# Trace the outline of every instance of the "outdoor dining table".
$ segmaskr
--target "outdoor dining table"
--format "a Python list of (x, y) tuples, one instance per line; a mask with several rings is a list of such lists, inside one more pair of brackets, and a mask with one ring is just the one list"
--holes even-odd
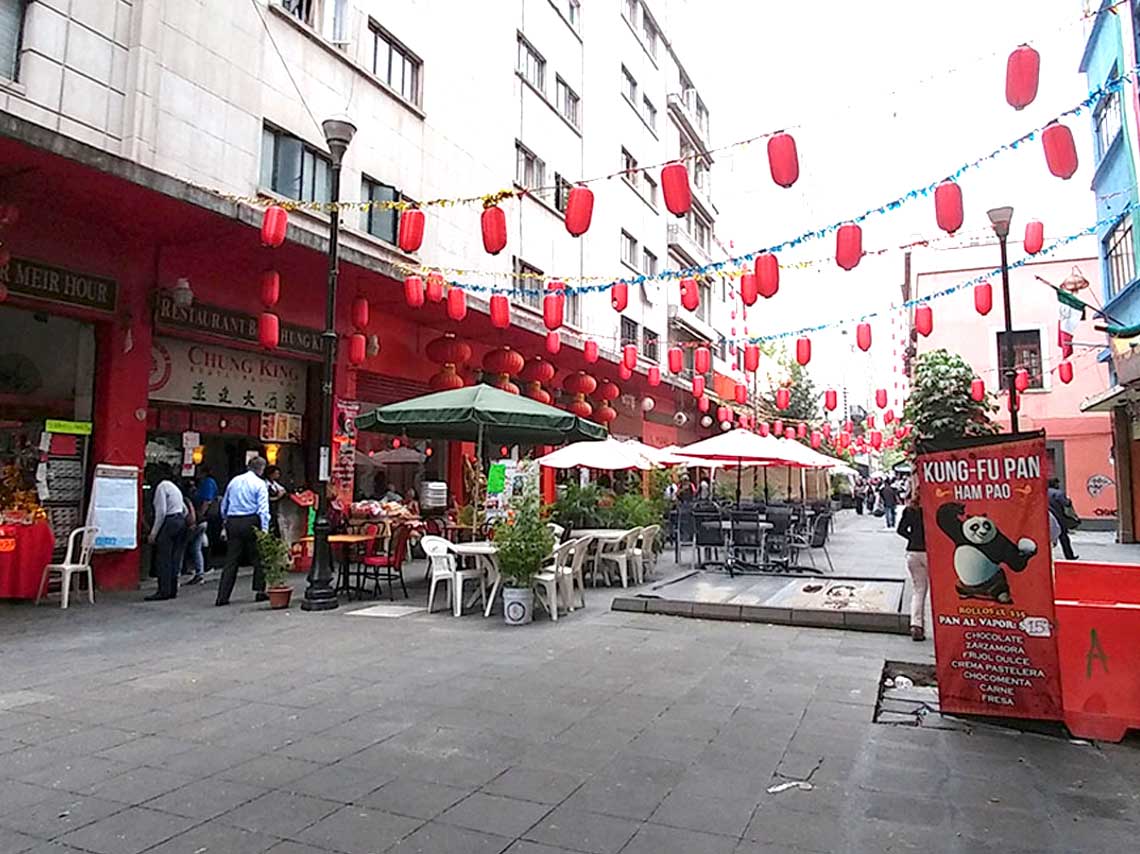
[[(349, 574), (350, 554), (352, 547), (372, 543), (380, 534), (329, 534), (328, 539), (330, 547), (341, 546), (341, 559), (342, 569), (341, 576), (344, 582), (344, 591), (346, 595), (350, 595), (349, 582)], [(311, 544), (314, 540), (313, 536), (306, 536), (297, 541), (303, 544)]]
[(580, 538), (587, 537), (591, 538), (590, 548), (593, 549), (593, 570), (595, 577), (600, 570), (601, 553), (605, 544), (614, 542), (627, 535), (631, 529), (599, 528), (586, 528), (582, 529), (573, 529), (570, 534), (574, 538)]
[[(492, 585), (485, 605), (484, 618), (490, 615), (501, 581), (496, 558), (499, 548), (491, 541), (474, 541), (463, 543), (451, 543), (451, 551), (459, 557), (470, 557), (483, 566)], [(453, 612), (455, 616), (460, 616), (464, 604), (460, 595), (454, 595), (453, 600)], [(469, 607), (474, 601), (476, 594), (472, 594), (471, 599), (465, 604)]]

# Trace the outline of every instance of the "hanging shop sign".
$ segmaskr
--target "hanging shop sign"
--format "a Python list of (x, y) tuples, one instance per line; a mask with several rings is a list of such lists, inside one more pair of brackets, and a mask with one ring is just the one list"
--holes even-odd
[(307, 368), (305, 364), (260, 353), (232, 349), (182, 340), (156, 337), (152, 343), (152, 360), (149, 378), (149, 398), (154, 400), (235, 408), (249, 410), (294, 413), (304, 413)]
[(12, 257), (7, 265), (0, 268), (0, 282), (13, 294), (35, 299), (109, 312), (114, 312), (116, 306), (118, 286), (113, 279), (84, 274), (29, 259)]
[(347, 505), (353, 500), (357, 434), (355, 419), (359, 414), (361, 406), (358, 401), (338, 399), (334, 402), (333, 449), (333, 458), (330, 483), (339, 499)]
[(302, 418), (299, 414), (279, 412), (262, 412), (259, 429), (259, 437), (263, 442), (274, 443), (299, 443), (302, 439)]
[[(191, 306), (177, 306), (168, 294), (160, 292), (156, 295), (155, 310), (155, 327), (162, 331), (193, 331), (254, 344), (259, 344), (258, 320), (256, 316), (229, 309), (202, 303), (196, 300)], [(278, 349), (310, 357), (321, 355), (323, 351), (322, 334), (319, 330), (284, 323), (280, 323)]]
[(924, 449), (916, 464), (925, 525), (940, 703), (943, 712), (1059, 720), (1062, 708), (1054, 604), (1045, 466), (1044, 433), (960, 441), (949, 447)]

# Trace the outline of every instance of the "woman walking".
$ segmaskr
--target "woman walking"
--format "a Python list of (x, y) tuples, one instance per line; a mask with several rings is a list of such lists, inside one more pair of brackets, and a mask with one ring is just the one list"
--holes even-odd
[(925, 640), (924, 627), (924, 614), (929, 585), (928, 561), (926, 551), (922, 511), (919, 502), (917, 490), (912, 490), (911, 499), (903, 511), (897, 527), (897, 532), (906, 539), (907, 567), (912, 583), (912, 591), (910, 625), (911, 636), (914, 641), (921, 641)]

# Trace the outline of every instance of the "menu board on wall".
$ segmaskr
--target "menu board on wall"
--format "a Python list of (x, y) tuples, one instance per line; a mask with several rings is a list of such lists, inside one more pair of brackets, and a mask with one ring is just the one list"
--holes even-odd
[(134, 466), (121, 466), (101, 464), (96, 466), (88, 512), (87, 524), (98, 528), (94, 542), (94, 550), (132, 550), (138, 546), (137, 538), (139, 513), (138, 495), (139, 487), (139, 469)]
[(287, 443), (299, 443), (302, 438), (302, 416), (293, 413), (263, 412), (261, 416), (259, 434), (260, 439), (264, 442)]

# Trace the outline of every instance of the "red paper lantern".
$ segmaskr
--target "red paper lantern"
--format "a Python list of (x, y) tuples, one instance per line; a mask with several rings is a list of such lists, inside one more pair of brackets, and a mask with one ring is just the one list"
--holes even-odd
[(760, 422), (756, 425), (759, 434), (761, 437), (765, 437), (769, 435), (770, 430), (769, 426), (767, 422)]
[(978, 314), (984, 316), (991, 311), (993, 302), (992, 285), (988, 282), (982, 282), (974, 287), (973, 291), (975, 308)]
[(702, 394), (702, 395), (698, 397), (697, 403), (699, 411), (706, 414), (709, 411), (711, 404), (710, 400), (707, 396)]
[(504, 249), (507, 243), (506, 220), (504, 211), (498, 205), (492, 205), (484, 209), (481, 216), (481, 223), (483, 244), (486, 252), (492, 255), (496, 255)]
[(756, 302), (758, 295), (758, 285), (755, 273), (750, 271), (746, 271), (742, 273), (740, 281), (740, 293), (742, 301), (746, 306), (751, 306)]
[(434, 391), (439, 391), (452, 390), (464, 387), (465, 383), (463, 379), (457, 372), (454, 364), (447, 364), (438, 372), (429, 379), (429, 388)]
[(829, 411), (834, 411), (837, 407), (837, 392), (834, 390), (826, 390), (824, 397), (824, 406)]
[(923, 305), (916, 308), (915, 313), (915, 328), (918, 333), (924, 337), (930, 336), (933, 328), (933, 321), (932, 308), (928, 305)]
[(754, 373), (759, 368), (760, 352), (759, 346), (754, 344), (746, 344), (744, 350), (744, 365), (746, 371)]
[(408, 253), (414, 253), (421, 247), (425, 229), (425, 213), (418, 209), (406, 209), (401, 212), (398, 229), (398, 244), (401, 250)]
[(882, 444), (882, 436), (881, 432), (877, 430), (873, 430), (871, 433), (870, 443), (873, 448), (877, 450), (881, 448)]
[(746, 384), (737, 382), (735, 385), (734, 390), (734, 399), (739, 404), (745, 404), (747, 401), (748, 390)]
[(263, 305), (266, 309), (272, 308), (277, 304), (280, 294), (280, 276), (278, 272), (274, 270), (266, 270), (261, 275), (260, 281), (261, 301)]
[(886, 389), (881, 388), (876, 390), (875, 397), (876, 406), (881, 409), (886, 407), (888, 398)]
[(427, 276), (426, 289), (426, 300), (437, 303), (443, 300), (444, 290), (444, 279), (442, 275), (439, 271), (433, 271)]
[(1069, 384), (1073, 378), (1073, 367), (1071, 362), (1067, 361), (1063, 361), (1057, 367), (1058, 377), (1062, 383)]
[(1024, 249), (1027, 254), (1037, 254), (1043, 247), (1043, 223), (1037, 220), (1033, 220), (1026, 223), (1024, 242)]
[(699, 290), (695, 279), (691, 278), (684, 278), (680, 280), (680, 300), (683, 307), (690, 311), (695, 311), (699, 305)]
[(708, 373), (711, 367), (711, 352), (708, 347), (700, 346), (694, 349), (694, 371), (699, 374), (704, 374)]
[(718, 423), (721, 423), (732, 420), (732, 412), (727, 406), (719, 406), (716, 411), (716, 419)]
[(351, 307), (351, 318), (353, 326), (359, 331), (363, 331), (367, 328), (370, 317), (370, 309), (368, 299), (362, 296), (358, 296), (354, 298)]
[(786, 133), (782, 132), (774, 135), (768, 139), (767, 150), (771, 175), (774, 182), (785, 188), (791, 187), (797, 180), (799, 176), (799, 165), (796, 144), (793, 137)]
[(778, 437), (784, 434), (784, 423), (782, 419), (776, 419), (772, 425), (772, 433)]
[(628, 304), (628, 285), (624, 282), (615, 282), (611, 287), (611, 304), (614, 310), (620, 312), (624, 311)]
[(804, 422), (800, 422), (796, 428), (796, 436), (801, 439), (806, 437), (807, 433), (807, 427)]
[(457, 322), (462, 320), (466, 317), (467, 309), (465, 293), (462, 288), (452, 285), (448, 291), (447, 298), (447, 312), (450, 319)]
[(789, 426), (785, 428), (784, 434), (784, 438), (791, 440), (794, 440), (796, 437), (796, 430)]
[(598, 385), (597, 394), (598, 398), (603, 401), (611, 401), (617, 399), (620, 395), (620, 390), (617, 385), (607, 380), (602, 382)]
[(868, 414), (865, 418), (865, 426), (868, 428), (873, 428), (875, 425), (875, 416), (872, 414)]
[(666, 206), (669, 211), (678, 217), (683, 217), (690, 211), (692, 204), (692, 197), (688, 173), (685, 165), (679, 162), (675, 162), (665, 165), (661, 172), (661, 185)]
[(832, 433), (832, 429), (830, 423), (826, 423), (822, 425), (821, 430), (822, 434), (825, 439), (830, 440)]
[(348, 360), (351, 366), (359, 366), (363, 364), (365, 360), (367, 351), (367, 340), (364, 334), (357, 332), (349, 336), (348, 349)]
[(615, 420), (617, 416), (617, 412), (614, 408), (603, 402), (597, 408), (594, 413), (593, 418), (597, 423), (607, 426)]
[(656, 386), (660, 385), (661, 379), (661, 374), (660, 367), (656, 365), (653, 365), (648, 368), (647, 375), (647, 381), (650, 386)]
[(565, 297), (564, 291), (565, 285), (559, 281), (552, 281), (548, 283), (548, 293), (544, 296), (543, 305), (543, 316), (544, 324), (548, 330), (553, 331), (558, 329), (562, 326), (564, 313)]
[(1030, 383), (1030, 379), (1028, 371), (1023, 368), (1015, 370), (1015, 388), (1020, 392), (1026, 391), (1029, 387)]
[(423, 306), (425, 300), (423, 280), (418, 276), (410, 275), (405, 278), (404, 284), (405, 294), (405, 299), (408, 306), (414, 308), (419, 308)]
[(547, 333), (545, 341), (545, 349), (551, 354), (556, 354), (560, 352), (561, 346), (561, 341), (559, 333), (555, 331), (552, 331)]
[(506, 295), (497, 293), (491, 295), (489, 303), (490, 320), (494, 327), (500, 329), (507, 329), (510, 325), (510, 308), (509, 301)]
[(629, 368), (622, 362), (618, 367), (618, 374), (620, 379), (624, 381), (631, 379), (633, 374), (633, 370)]
[(1043, 148), (1049, 170), (1054, 176), (1064, 179), (1070, 179), (1078, 167), (1078, 156), (1072, 132), (1067, 126), (1057, 122), (1053, 122), (1046, 127), (1041, 135)]
[(1020, 110), (1032, 103), (1037, 94), (1039, 81), (1040, 57), (1037, 51), (1028, 45), (1022, 44), (1011, 53), (1007, 61), (1005, 100), (1016, 110)]
[(622, 349), (622, 364), (631, 371), (636, 367), (638, 355), (637, 345), (632, 344), (625, 344)]
[(839, 436), (840, 447), (845, 448), (849, 447), (851, 442), (851, 434), (846, 431), (842, 431)]
[(884, 414), (884, 424), (889, 425), (893, 423), (895, 419), (895, 414), (893, 409), (887, 409)]
[[(776, 406), (779, 410), (783, 410), (787, 409), (790, 403), (790, 389), (781, 387), (777, 389), (775, 397)], [(777, 430), (776, 432), (781, 432)]]
[(541, 403), (549, 405), (554, 401), (549, 392), (544, 389), (539, 383), (530, 383), (526, 393), (529, 398)]
[(799, 365), (806, 366), (811, 360), (812, 351), (810, 338), (802, 337), (796, 341), (796, 360)]
[(862, 233), (860, 225), (848, 223), (838, 228), (836, 240), (836, 260), (838, 265), (845, 270), (850, 270), (857, 266), (863, 254), (862, 243)]
[(821, 446), (822, 442), (822, 434), (818, 431), (812, 431), (811, 436), (810, 442), (813, 449), (817, 449)]
[(694, 397), (701, 397), (705, 392), (705, 376), (698, 374), (692, 378), (692, 393)]
[(757, 256), (754, 263), (755, 274), (757, 281), (757, 288), (759, 295), (767, 299), (772, 297), (778, 292), (779, 286), (780, 269), (777, 257), (769, 252)]
[(870, 323), (863, 322), (857, 325), (856, 336), (856, 342), (859, 349), (865, 352), (870, 349), (872, 341), (872, 332)]
[(537, 355), (525, 363), (524, 368), (520, 371), (519, 376), (523, 381), (531, 383), (548, 383), (555, 375), (556, 371), (553, 365)]
[(425, 353), (432, 362), (443, 365), (451, 364), (456, 365), (464, 365), (470, 361), (472, 354), (471, 346), (467, 343), (459, 340), (452, 333), (448, 333), (429, 342), (425, 348)]
[(580, 398), (572, 401), (567, 407), (568, 411), (581, 418), (590, 418), (593, 411), (592, 405), (586, 400)]
[(936, 213), (936, 220), (938, 227), (952, 235), (961, 228), (964, 218), (962, 193), (960, 186), (952, 180), (948, 180), (941, 183), (936, 187), (934, 196)]
[(584, 186), (572, 186), (569, 191), (565, 213), (565, 223), (567, 231), (574, 237), (578, 237), (585, 233), (590, 227), (594, 202), (594, 195), (592, 190)]
[(280, 247), (286, 238), (288, 223), (288, 212), (281, 206), (274, 205), (269, 207), (264, 211), (261, 229), (261, 241), (264, 246), (275, 248)]
[(684, 361), (683, 350), (678, 346), (674, 346), (669, 349), (667, 355), (668, 368), (671, 373), (677, 374), (682, 372), (683, 368), (683, 359)]
[(276, 349), (279, 343), (279, 319), (277, 315), (271, 312), (263, 312), (259, 315), (258, 330), (258, 339), (261, 346), (267, 349)]
[(483, 356), (482, 365), (485, 372), (503, 377), (520, 374), (526, 361), (522, 355), (505, 346), (490, 350)]
[(583, 353), (585, 361), (589, 363), (596, 363), (599, 357), (598, 346), (597, 342), (592, 339), (588, 339), (584, 344)]
[(984, 380), (978, 378), (974, 378), (971, 383), (971, 391), (970, 389), (971, 398), (976, 402), (981, 402), (984, 398), (986, 393)]
[(580, 371), (569, 375), (564, 379), (563, 384), (564, 390), (571, 394), (578, 395), (588, 395), (593, 393), (597, 388), (597, 382), (595, 378), (589, 374)]

